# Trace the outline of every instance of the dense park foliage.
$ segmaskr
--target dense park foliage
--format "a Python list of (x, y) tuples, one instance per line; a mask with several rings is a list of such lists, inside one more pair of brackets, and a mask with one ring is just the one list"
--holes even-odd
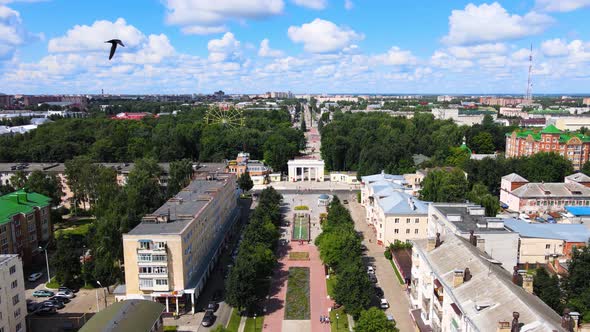
[(321, 130), (322, 138), (322, 148), (321, 152), (327, 168), (331, 170), (351, 170), (356, 171), (361, 175), (374, 174), (383, 171), (394, 174), (400, 174), (414, 170), (415, 165), (411, 156), (421, 154), (433, 158), (434, 163), (443, 163), (452, 153), (452, 148), (460, 146), (464, 136), (467, 140), (467, 144), (478, 153), (491, 153), (504, 150), (506, 133), (512, 131), (514, 127), (504, 127), (494, 123), (491, 117), (487, 116), (481, 125), (459, 127), (450, 120), (435, 120), (430, 113), (416, 113), (412, 119), (391, 116), (381, 112), (364, 113), (336, 112), (333, 117), (333, 121), (323, 125)]
[(258, 303), (265, 298), (268, 292), (269, 282), (273, 269), (277, 263), (277, 258), (274, 254), (279, 236), (279, 227), (283, 219), (280, 209), (282, 197), (274, 188), (270, 187), (265, 189), (260, 193), (258, 205), (250, 216), (250, 220), (243, 233), (243, 239), (240, 245), (237, 257), (226, 282), (226, 302), (237, 309), (255, 310)]
[(399, 330), (395, 326), (394, 322), (388, 320), (387, 317), (383, 311), (377, 308), (372, 307), (372, 308), (362, 312), (358, 320), (357, 320), (354, 328), (356, 332), (394, 332)]
[(332, 269), (338, 277), (333, 290), (334, 300), (343, 306), (347, 312), (358, 318), (362, 311), (369, 308), (374, 294), (372, 285), (367, 275), (365, 266), (362, 261), (361, 239), (354, 229), (354, 223), (349, 212), (335, 196), (329, 206), (327, 219), (322, 224), (322, 232), (314, 241), (319, 248), (321, 260)]
[(206, 124), (204, 119), (207, 108), (201, 107), (179, 112), (175, 115), (167, 115), (156, 118), (146, 118), (140, 121), (124, 120), (114, 120), (101, 115), (88, 118), (77, 118), (59, 119), (52, 123), (46, 124), (31, 132), (12, 136), (0, 136), (0, 162), (34, 161), (39, 162), (64, 162), (80, 155), (85, 155), (99, 162), (129, 162), (142, 158), (150, 158), (160, 161), (172, 161), (186, 158), (191, 160), (216, 161), (235, 158), (236, 154), (243, 150), (248, 151), (253, 159), (266, 159), (275, 170), (283, 170), (286, 166), (286, 161), (299, 153), (305, 146), (304, 136), (301, 131), (291, 127), (291, 119), (286, 109), (262, 111), (244, 111), (244, 127), (236, 128), (214, 123)]

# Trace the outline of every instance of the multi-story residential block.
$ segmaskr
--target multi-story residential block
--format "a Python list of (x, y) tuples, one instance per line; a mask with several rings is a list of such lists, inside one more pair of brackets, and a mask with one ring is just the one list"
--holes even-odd
[(39, 245), (47, 243), (53, 236), (53, 232), (50, 217), (50, 198), (36, 193), (21, 190), (0, 197), (0, 254), (18, 254), (22, 259), (25, 265), (29, 265), (33, 256), (39, 253)]
[(564, 133), (553, 125), (549, 125), (539, 132), (531, 130), (516, 131), (506, 134), (506, 157), (512, 157), (529, 156), (541, 152), (553, 152), (558, 154), (571, 161), (575, 170), (581, 169), (585, 162), (589, 161), (590, 153), (590, 136), (586, 136), (578, 133)]
[(590, 178), (582, 173), (578, 173), (567, 176), (563, 183), (532, 183), (518, 174), (512, 173), (501, 178), (500, 202), (504, 204), (512, 211), (528, 214), (540, 214), (563, 211), (566, 206), (590, 206)]
[(250, 154), (245, 152), (240, 152), (235, 160), (231, 160), (227, 162), (225, 170), (229, 173), (235, 174), (239, 178), (243, 174), (247, 172), (250, 176), (254, 184), (263, 184), (268, 183), (269, 179), (269, 175), (272, 173), (272, 169), (264, 164), (262, 161), (250, 159)]
[(362, 177), (363, 187), (361, 193), (361, 204), (366, 208), (366, 221), (376, 232), (378, 244), (387, 246), (396, 241), (406, 242), (412, 239), (427, 238), (428, 210), (428, 203), (421, 201), (407, 193), (408, 189), (407, 183), (402, 175), (379, 174), (369, 176)]
[(565, 261), (570, 260), (573, 249), (587, 246), (590, 235), (590, 231), (585, 225), (579, 224), (561, 224), (529, 223), (524, 221), (513, 219), (505, 219), (504, 224), (507, 229), (519, 234), (520, 237), (518, 255), (518, 264), (524, 264), (528, 263), (533, 264), (538, 263), (545, 264), (553, 260)]
[(525, 111), (524, 111), (522, 107), (501, 107), (499, 111), (499, 114), (506, 117), (515, 117), (523, 119), (528, 119), (529, 117), (529, 113)]
[(452, 96), (444, 95), (440, 95), (442, 96), (437, 96), (437, 102), (449, 102), (453, 100), (453, 98)]
[(189, 185), (151, 214), (145, 216), (140, 224), (123, 236), (126, 299), (144, 299), (157, 301), (166, 305), (166, 312), (195, 311), (196, 300), (200, 295), (225, 243), (228, 231), (238, 217), (237, 201), (239, 195), (235, 175), (226, 173), (220, 174), (212, 173), (206, 177), (193, 180)]
[(428, 238), (435, 238), (438, 234), (441, 241), (445, 241), (448, 236), (456, 235), (466, 239), (476, 241), (478, 248), (489, 255), (504, 268), (509, 271), (517, 264), (519, 236), (518, 234), (505, 229), (503, 219), (492, 217), (486, 217), (484, 208), (480, 206), (467, 203), (434, 203), (429, 205), (428, 214)]
[[(532, 276), (520, 276), (517, 269), (513, 275), (499, 266), (494, 258), (482, 252), (469, 241), (450, 233), (442, 242), (431, 239), (417, 240), (413, 241), (412, 266), (410, 292), (410, 301), (413, 308), (409, 311), (419, 331), (479, 331), (484, 332), (533, 331), (537, 332), (554, 331), (562, 331), (560, 316), (537, 297), (532, 294)], [(516, 285), (522, 280), (523, 287)]]
[(493, 106), (500, 106), (504, 107), (509, 106), (516, 106), (520, 104), (530, 104), (533, 102), (529, 99), (521, 98), (507, 98), (487, 97), (480, 97), (480, 101), (479, 99), (480, 104), (484, 105)]
[(14, 103), (14, 96), (12, 95), (0, 94), (0, 108), (10, 108)]
[(26, 323), (25, 319), (27, 312), (22, 260), (19, 256), (15, 254), (9, 255), (0, 255), (0, 332), (22, 332), (26, 331)]

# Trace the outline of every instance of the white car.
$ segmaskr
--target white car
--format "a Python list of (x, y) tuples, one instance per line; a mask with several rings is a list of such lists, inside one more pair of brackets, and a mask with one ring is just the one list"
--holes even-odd
[(38, 280), (42, 277), (43, 273), (39, 272), (38, 273), (34, 273), (32, 274), (28, 277), (28, 281), (33, 282), (37, 281)]
[(66, 291), (60, 291), (55, 295), (58, 296), (68, 298), (70, 299), (74, 297), (75, 296), (72, 292)]
[(374, 267), (370, 265), (370, 266), (367, 267), (367, 273), (369, 274), (373, 274), (375, 273), (375, 269)]
[(387, 300), (384, 298), (383, 297), (380, 301), (380, 308), (383, 309), (387, 309), (389, 308), (389, 304)]

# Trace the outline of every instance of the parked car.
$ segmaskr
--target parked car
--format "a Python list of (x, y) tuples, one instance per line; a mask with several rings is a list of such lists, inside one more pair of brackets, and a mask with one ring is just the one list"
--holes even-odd
[(51, 300), (56, 300), (61, 302), (65, 304), (69, 303), (71, 300), (69, 298), (57, 295), (50, 298), (48, 299)]
[(37, 290), (33, 292), (33, 296), (36, 297), (51, 297), (55, 295), (55, 293), (51, 291), (45, 290)]
[(380, 304), (380, 308), (383, 309), (387, 309), (389, 308), (389, 304), (387, 300), (388, 299), (382, 298), (381, 297)]
[(369, 279), (373, 284), (374, 282), (374, 284), (378, 282), (378, 281), (375, 275), (373, 274), (368, 274)]
[(64, 303), (54, 299), (55, 300), (49, 300), (42, 302), (42, 306), (52, 306), (56, 308), (57, 309), (61, 309), (65, 307), (65, 305)]
[(70, 291), (57, 291), (59, 292), (55, 295), (68, 298), (72, 299), (71, 298), (75, 297), (74, 293), (73, 293)]
[(212, 310), (214, 313), (218, 308), (218, 304), (214, 301), (210, 301), (207, 306), (207, 309), (205, 310)]
[(76, 293), (78, 293), (79, 289), (80, 288), (71, 288), (65, 287), (61, 286), (63, 287), (59, 287), (58, 292), (67, 291), (68, 291), (75, 294)]
[(214, 324), (215, 318), (214, 312), (211, 310), (207, 310), (202, 321), (201, 325), (205, 327), (208, 327)]
[(384, 292), (383, 291), (380, 287), (376, 286), (375, 288), (374, 286), (375, 293), (377, 297), (382, 298), (384, 296)]
[(367, 268), (367, 273), (371, 274), (375, 274), (375, 268), (373, 266), (369, 265)]
[(52, 315), (57, 313), (57, 309), (55, 307), (43, 306), (42, 306), (34, 313), (37, 315), (42, 315), (40, 316), (47, 315)]
[(37, 281), (38, 280), (42, 277), (43, 273), (41, 272), (31, 274), (28, 278), (28, 281), (33, 282)]
[(35, 302), (31, 302), (27, 303), (27, 311), (29, 312), (33, 312), (40, 308), (40, 304)]

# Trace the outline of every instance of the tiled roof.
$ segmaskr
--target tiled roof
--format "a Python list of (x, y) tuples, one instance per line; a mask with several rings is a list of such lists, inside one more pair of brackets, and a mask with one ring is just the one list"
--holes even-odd
[(515, 173), (512, 173), (503, 177), (502, 178), (502, 179), (507, 180), (511, 182), (528, 182), (528, 180), (519, 175)]

